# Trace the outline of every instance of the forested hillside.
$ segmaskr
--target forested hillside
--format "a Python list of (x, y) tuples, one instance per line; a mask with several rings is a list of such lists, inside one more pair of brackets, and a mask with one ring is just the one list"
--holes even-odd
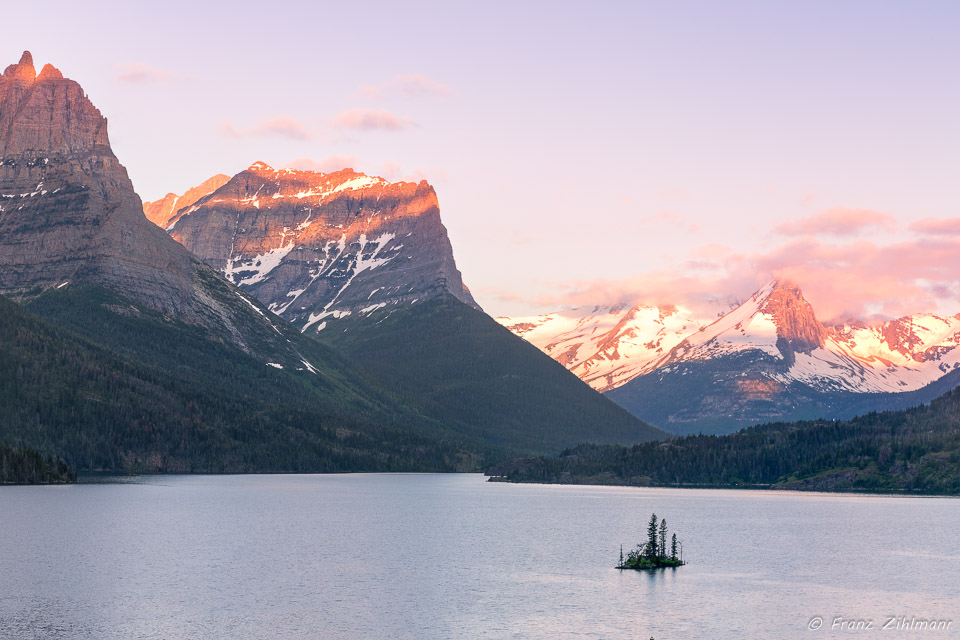
[(516, 459), (492, 468), (487, 474), (506, 481), (529, 482), (673, 486), (763, 486), (802, 490), (909, 492), (960, 495), (960, 390), (954, 390), (926, 405), (906, 410), (871, 413), (844, 421), (823, 420), (761, 425), (726, 436), (688, 436), (657, 443), (647, 443), (629, 447), (583, 445), (563, 452), (558, 457)]
[(387, 394), (359, 388), (345, 374), (351, 370), (339, 355), (310, 340), (303, 340), (304, 356), (321, 369), (317, 372), (280, 370), (208, 335), (204, 329), (190, 326), (136, 306), (104, 290), (92, 287), (48, 293), (36, 299), (29, 310), (0, 297), (0, 442), (61, 456), (76, 470), (199, 472), (327, 472), (363, 470), (454, 470), (475, 467), (481, 454), (442, 438), (423, 435), (432, 425)]

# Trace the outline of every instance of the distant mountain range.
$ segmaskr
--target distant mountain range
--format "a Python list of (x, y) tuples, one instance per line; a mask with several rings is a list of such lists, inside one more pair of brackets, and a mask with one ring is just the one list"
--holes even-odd
[(960, 364), (960, 316), (914, 315), (875, 325), (852, 323), (827, 326), (820, 322), (798, 288), (789, 283), (772, 281), (718, 318), (702, 318), (681, 307), (626, 306), (585, 308), (526, 318), (497, 318), (502, 324), (528, 340), (632, 413), (675, 433), (727, 432), (764, 421), (844, 417), (875, 408), (900, 408), (927, 401), (954, 386)]

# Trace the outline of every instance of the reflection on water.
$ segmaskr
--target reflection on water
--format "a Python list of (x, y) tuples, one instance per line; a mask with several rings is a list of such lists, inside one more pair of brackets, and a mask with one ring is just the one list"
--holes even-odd
[[(367, 475), (317, 476), (226, 476), (100, 477), (97, 483), (63, 487), (0, 487), (0, 638), (597, 638), (793, 638), (874, 637), (874, 631), (831, 630), (832, 620), (894, 616), (947, 619), (960, 613), (960, 512), (957, 500), (754, 492), (491, 484), (476, 475)], [(685, 568), (649, 573), (614, 570), (621, 543), (626, 551), (645, 537), (646, 520), (654, 510), (684, 542)], [(955, 637), (956, 622), (948, 632), (895, 631), (895, 638)], [(816, 615), (824, 618), (821, 630), (807, 630)]]

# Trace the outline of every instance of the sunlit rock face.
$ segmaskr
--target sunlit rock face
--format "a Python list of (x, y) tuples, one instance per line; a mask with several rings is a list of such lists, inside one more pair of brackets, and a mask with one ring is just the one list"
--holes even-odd
[(36, 77), (29, 52), (24, 54), (19, 64), (8, 66), (0, 80), (0, 293), (16, 296), (59, 285), (69, 281), (90, 281), (110, 286), (155, 309), (171, 313), (186, 312), (192, 304), (194, 260), (143, 218), (141, 204), (124, 168), (110, 150), (106, 120), (86, 96), (81, 86), (49, 65)]
[(192, 205), (179, 210), (170, 229), (171, 236), (232, 281), (247, 290), (274, 311), (307, 332), (329, 329), (341, 318), (367, 315), (382, 309), (393, 309), (449, 294), (470, 305), (476, 306), (457, 269), (434, 189), (427, 183), (392, 182), (349, 170), (326, 173), (273, 168), (259, 161)]
[(79, 84), (48, 65), (36, 76), (31, 55), (26, 51), (18, 64), (8, 66), (0, 80), (0, 294), (22, 299), (67, 287), (91, 285), (119, 294), (137, 305), (211, 330), (211, 336), (247, 348), (253, 336), (276, 334), (266, 317), (247, 300), (241, 300), (239, 292), (144, 216), (141, 202), (126, 172), (110, 148), (106, 120), (88, 98)]

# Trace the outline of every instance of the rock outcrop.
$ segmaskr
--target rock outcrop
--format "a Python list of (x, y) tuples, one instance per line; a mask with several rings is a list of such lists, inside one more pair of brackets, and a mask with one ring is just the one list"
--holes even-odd
[(817, 320), (813, 308), (803, 297), (799, 288), (791, 284), (785, 283), (776, 286), (767, 298), (759, 312), (771, 318), (776, 328), (777, 346), (785, 360), (792, 362), (796, 353), (808, 354), (817, 349), (825, 346), (827, 332), (823, 324)]
[(342, 317), (370, 314), (377, 310), (422, 302), (447, 294), (476, 307), (457, 269), (434, 189), (427, 183), (391, 182), (347, 169), (331, 173), (276, 169), (258, 161), (194, 205), (178, 210), (170, 235), (215, 269), (303, 330), (321, 331)]

